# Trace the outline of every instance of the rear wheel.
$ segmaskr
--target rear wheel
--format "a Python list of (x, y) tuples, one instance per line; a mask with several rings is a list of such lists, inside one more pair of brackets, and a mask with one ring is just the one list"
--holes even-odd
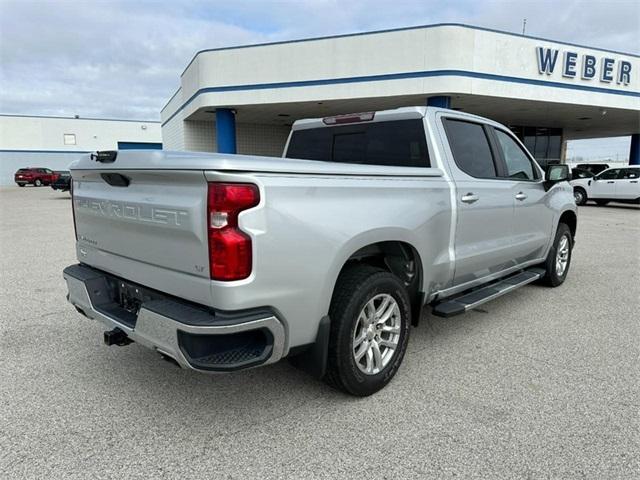
[(408, 343), (411, 315), (409, 296), (402, 282), (394, 275), (384, 270), (367, 265), (360, 265), (344, 271), (338, 280), (330, 308), (331, 328), (325, 382), (336, 388), (356, 396), (368, 396), (383, 388), (394, 376), (402, 361)]
[(42, 182), (39, 178), (35, 180), (34, 183), (35, 186), (38, 187), (42, 186)]
[(23, 183), (18, 183), (19, 188), (20, 187), (24, 187), (26, 185)]
[(599, 206), (606, 206), (609, 202), (609, 200), (596, 200), (596, 204)]
[(555, 238), (544, 265), (546, 271), (545, 275), (542, 279), (543, 283), (551, 287), (556, 287), (562, 284), (565, 280), (568, 273), (572, 256), (573, 240), (569, 227), (563, 223), (559, 223)]
[(577, 187), (575, 188), (574, 189), (574, 198), (576, 205), (582, 205), (586, 204), (587, 200), (587, 196), (586, 192), (583, 188)]

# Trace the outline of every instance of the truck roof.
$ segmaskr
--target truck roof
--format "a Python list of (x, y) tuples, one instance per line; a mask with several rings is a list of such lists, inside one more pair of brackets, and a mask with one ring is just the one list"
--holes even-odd
[[(463, 116), (471, 120), (476, 120), (496, 126), (503, 127), (493, 120), (468, 113), (439, 107), (417, 106), (402, 107), (386, 110), (352, 113), (344, 115), (338, 115), (329, 117), (302, 119), (295, 121), (292, 126), (292, 131), (316, 128), (322, 128), (351, 123), (369, 123), (376, 122), (405, 120), (422, 118), (429, 112), (445, 112), (454, 113), (458, 116)], [(361, 115), (361, 119), (355, 118)]]

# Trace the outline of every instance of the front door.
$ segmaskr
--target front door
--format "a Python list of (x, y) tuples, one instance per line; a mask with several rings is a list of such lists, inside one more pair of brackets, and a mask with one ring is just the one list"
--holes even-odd
[(621, 169), (608, 169), (598, 175), (591, 181), (590, 190), (588, 194), (590, 198), (599, 199), (613, 199), (616, 195), (616, 187), (618, 176), (620, 175)]
[(553, 211), (546, 205), (547, 193), (544, 188), (541, 170), (515, 139), (512, 134), (502, 129), (493, 128), (498, 149), (504, 163), (504, 181), (511, 186), (511, 197), (514, 207), (512, 239), (515, 263), (520, 264), (543, 257), (548, 244), (553, 221)]
[(499, 272), (513, 265), (512, 242), (513, 199), (512, 186), (498, 177), (494, 146), (489, 141), (489, 126), (448, 115), (443, 121), (450, 151), (449, 161), (450, 173), (455, 184), (457, 215), (455, 238), (455, 270), (453, 286), (465, 284), (494, 273)]

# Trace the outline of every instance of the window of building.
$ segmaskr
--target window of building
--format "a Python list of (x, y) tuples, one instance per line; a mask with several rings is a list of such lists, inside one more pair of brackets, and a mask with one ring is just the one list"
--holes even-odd
[(422, 119), (384, 122), (364, 123), (299, 130), (293, 131), (286, 156), (290, 158), (348, 163), (416, 167), (429, 167), (430, 163)]
[(526, 148), (543, 168), (550, 163), (559, 163), (561, 154), (562, 132), (562, 128), (534, 127), (512, 126), (511, 130), (523, 143)]
[(483, 126), (480, 124), (449, 119), (445, 120), (445, 127), (449, 143), (451, 147), (455, 162), (462, 171), (474, 177), (481, 178), (496, 178), (496, 169), (492, 153), (490, 148), (488, 139)]
[(75, 134), (64, 134), (63, 137), (63, 141), (64, 145), (76, 145), (76, 138)]
[(494, 129), (498, 143), (502, 151), (507, 170), (506, 175), (511, 178), (515, 179), (534, 180), (538, 178), (537, 172), (528, 156), (511, 136), (504, 132), (498, 129)]

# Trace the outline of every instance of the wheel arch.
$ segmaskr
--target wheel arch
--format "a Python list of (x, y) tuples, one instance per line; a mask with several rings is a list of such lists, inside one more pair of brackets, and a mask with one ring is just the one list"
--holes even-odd
[(572, 210), (566, 210), (561, 214), (559, 219), (558, 224), (562, 223), (566, 224), (569, 228), (572, 236), (572, 240), (575, 241), (575, 237), (577, 229), (577, 217), (576, 213)]
[[(411, 241), (403, 235), (395, 236), (386, 235), (385, 240), (363, 242), (363, 238), (372, 238), (367, 235), (358, 239), (354, 239), (343, 249), (343, 253), (331, 268), (327, 281), (327, 313), (320, 321), (315, 342), (291, 358), (293, 364), (317, 378), (321, 378), (325, 375), (328, 348), (330, 325), (331, 320), (328, 314), (329, 307), (334, 295), (340, 275), (347, 269), (358, 264), (367, 264), (381, 268), (399, 277), (407, 286), (411, 303), (412, 325), (418, 325), (424, 303), (424, 294), (422, 290), (424, 279), (424, 273), (422, 260), (418, 251)], [(374, 235), (378, 240), (381, 235)]]

